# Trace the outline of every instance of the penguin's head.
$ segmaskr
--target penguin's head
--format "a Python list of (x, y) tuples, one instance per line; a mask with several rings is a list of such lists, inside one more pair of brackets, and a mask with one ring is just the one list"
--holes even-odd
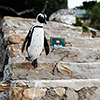
[(36, 20), (37, 20), (41, 23), (45, 23), (46, 25), (46, 18), (47, 18), (46, 14), (42, 13), (40, 13), (39, 15), (38, 13)]

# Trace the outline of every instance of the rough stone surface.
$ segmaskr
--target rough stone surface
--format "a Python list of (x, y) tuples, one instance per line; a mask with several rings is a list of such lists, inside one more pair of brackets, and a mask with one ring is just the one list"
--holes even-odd
[(26, 87), (27, 85), (23, 82), (19, 82), (17, 85), (21, 87)]
[(9, 91), (2, 91), (4, 92), (0, 92), (0, 100), (10, 100)]
[(75, 10), (74, 10), (63, 9), (59, 10), (53, 13), (49, 18), (49, 20), (53, 20), (66, 23), (68, 24), (72, 24), (76, 22), (75, 11)]
[(65, 89), (63, 88), (55, 88), (54, 90), (58, 96), (63, 96), (65, 93)]
[[(49, 23), (48, 21), (48, 26), (46, 25), (44, 26), (47, 39), (50, 39), (50, 37), (62, 37), (60, 38), (69, 37), (82, 37), (82, 28), (80, 27), (76, 27), (69, 25), (67, 25), (63, 23), (59, 23), (50, 21)], [(56, 27), (55, 28), (55, 26), (56, 26)]]
[(72, 78), (74, 78), (78, 79), (76, 78), (81, 79), (97, 79), (98, 78), (99, 79), (100, 78), (99, 73), (100, 75), (100, 67), (99, 69), (100, 63), (67, 63), (61, 62), (63, 63), (60, 62), (55, 69), (55, 73), (57, 71), (63, 75), (64, 76), (68, 76)]
[(100, 78), (100, 68), (99, 70), (100, 63), (73, 63), (59, 62), (58, 64), (52, 63), (47, 63), (43, 62), (39, 63), (39, 65), (35, 70), (33, 67), (31, 64), (32, 63), (26, 62), (28, 63), (24, 62), (26, 63), (19, 63), (11, 64), (10, 66), (10, 64), (5, 67), (4, 76), (3, 80), (5, 81), (6, 80), (19, 80), (17, 79), (24, 80), (34, 80), (38, 79), (42, 80), (43, 79), (48, 80), (52, 79), (50, 80), (65, 79), (93, 79)]
[(26, 89), (22, 87), (12, 87), (11, 90), (12, 91), (11, 94), (11, 100), (28, 100), (32, 99), (32, 100), (36, 98), (40, 97), (40, 98), (45, 95), (45, 93), (46, 89), (34, 88), (26, 88)]
[(0, 92), (9, 90), (10, 88), (10, 84), (0, 84)]
[[(79, 96), (78, 98), (78, 93), (74, 90), (70, 88), (67, 88), (66, 91), (67, 100), (78, 100)], [(72, 95), (71, 96), (71, 94), (72, 94)]]
[[(15, 61), (13, 61), (14, 58), (16, 61), (18, 60), (15, 58), (19, 57), (18, 59), (21, 60), (22, 60), (22, 57), (19, 56), (23, 54), (21, 54), (21, 49), (23, 41), (25, 38), (25, 37), (29, 30), (32, 26), (33, 24), (34, 26), (35, 20), (33, 19), (26, 19), (14, 17), (4, 17), (4, 18), (0, 24), (0, 63), (1, 63), (0, 67), (0, 71), (1, 73), (4, 69), (4, 66), (9, 63), (10, 63), (9, 60), (11, 60), (13, 62)], [(68, 25), (62, 23), (52, 22), (48, 22), (48, 24), (46, 25), (44, 25), (45, 33), (48, 40), (49, 42), (51, 36), (52, 37), (72, 37), (70, 36), (75, 37), (81, 37), (82, 33), (82, 28), (78, 27), (76, 27)], [(17, 48), (19, 52), (17, 54), (16, 48)], [(9, 57), (13, 58), (13, 59), (9, 59), (11, 58)], [(12, 53), (13, 52), (15, 53)]]
[[(24, 84), (27, 84), (27, 87), (19, 87), (17, 86), (18, 82), (22, 82), (20, 80), (16, 81), (13, 81), (11, 84), (12, 87), (11, 96), (12, 99), (10, 100), (27, 100), (25, 99), (29, 100), (33, 98), (34, 96), (34, 100), (99, 100), (100, 98), (99, 91), (100, 93), (100, 80), (98, 79), (92, 79), (94, 80), (89, 79), (87, 80), (61, 80), (63, 81), (59, 80), (49, 80), (45, 81), (47, 80), (36, 81), (38, 80), (34, 81), (22, 81), (26, 83)], [(35, 89), (35, 93), (34, 91)], [(36, 88), (33, 88), (34, 87)], [(18, 98), (20, 99), (17, 99)]]
[(87, 48), (96, 49), (100, 49), (100, 39), (98, 38), (85, 38), (85, 39), (81, 37), (82, 38), (75, 37), (73, 38), (66, 38), (65, 41), (67, 43), (69, 43), (73, 46), (71, 47), (83, 48)]
[(0, 100), (9, 100), (10, 99), (9, 92), (10, 88), (10, 84), (7, 84), (6, 81), (4, 81), (0, 83)]
[(100, 49), (95, 49), (87, 48), (83, 48), (69, 47), (52, 47), (51, 50), (50, 54), (46, 57), (44, 53), (43, 53), (39, 59), (40, 61), (43, 60), (41, 61), (53, 62), (57, 62), (62, 61), (67, 62), (82, 63), (87, 63), (91, 62), (91, 63), (95, 62), (99, 62), (100, 60)]
[(18, 80), (16, 79), (28, 80), (41, 79), (39, 80), (44, 79), (60, 79), (60, 77), (58, 76), (54, 76), (52, 73), (53, 70), (55, 66), (55, 63), (46, 63), (40, 62), (37, 68), (35, 70), (33, 67), (30, 62), (22, 62), (24, 63), (20, 63), (10, 64), (5, 67), (4, 76), (3, 80)]
[(37, 68), (35, 70), (31, 64), (31, 62), (25, 61), (25, 52), (22, 54), (21, 52), (22, 44), (30, 27), (34, 24), (35, 20), (33, 19), (27, 19), (12, 17), (4, 17), (4, 18), (0, 25), (0, 81), (2, 77), (6, 82), (6, 84), (0, 84), (0, 100), (32, 100), (30, 99), (37, 100), (99, 100), (100, 98), (100, 67), (99, 69), (100, 63), (100, 39), (98, 38), (91, 38), (91, 34), (82, 33), (82, 28), (73, 26), (58, 22), (55, 22), (49, 21), (47, 25), (44, 25), (45, 32), (47, 39), (50, 45), (50, 37), (56, 37), (65, 38), (65, 47), (50, 47), (50, 53), (47, 57), (44, 51), (41, 56), (38, 60), (39, 63)]
[[(99, 48), (95, 49), (89, 48), (84, 48), (68, 47), (51, 47), (50, 50), (50, 52), (48, 56), (45, 55), (45, 52), (43, 52), (41, 56), (40, 56), (38, 60), (40, 61), (55, 62), (63, 61), (66, 62), (72, 62), (83, 63), (87, 62), (85, 63), (94, 62), (99, 62), (100, 60), (100, 50)], [(13, 44), (9, 46), (8, 47), (8, 58), (9, 56), (8, 62), (10, 63), (17, 62), (15, 63), (25, 61), (25, 53), (23, 53), (22, 55), (21, 50), (22, 45), (21, 44), (17, 44), (13, 45)]]

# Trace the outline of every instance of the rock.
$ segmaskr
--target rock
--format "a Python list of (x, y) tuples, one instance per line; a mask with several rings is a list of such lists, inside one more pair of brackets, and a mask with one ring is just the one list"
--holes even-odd
[(10, 84), (7, 84), (6, 81), (2, 81), (0, 84), (0, 100), (9, 100), (9, 96)]
[(23, 94), (24, 88), (22, 87), (11, 87), (11, 94), (10, 92), (11, 95), (10, 96), (11, 100), (21, 100), (23, 98)]
[(100, 75), (100, 68), (99, 70), (100, 63), (67, 63), (61, 62), (57, 65), (57, 69), (56, 67), (55, 72), (57, 71), (57, 75), (59, 75), (59, 72), (62, 76), (78, 79), (95, 79), (100, 78), (99, 73)]
[(54, 69), (55, 63), (49, 63), (41, 62), (39, 63), (37, 68), (35, 70), (33, 67), (31, 63), (29, 62), (24, 62), (22, 63), (14, 63), (10, 64), (5, 67), (4, 76), (3, 80), (15, 80), (19, 79), (26, 80), (32, 80), (36, 79), (34, 80), (41, 79), (56, 79), (57, 77), (57, 79), (61, 77), (55, 76), (52, 74), (52, 70)]
[(75, 71), (72, 72), (69, 64), (64, 64), (58, 63), (57, 68), (58, 72), (59, 72), (64, 75), (67, 76), (71, 77), (75, 76), (73, 72)]
[(98, 38), (94, 38), (96, 39), (91, 38), (85, 34), (82, 34), (82, 28), (78, 27), (73, 27), (75, 26), (64, 24), (66, 23), (55, 22), (49, 21), (47, 25), (44, 25), (45, 33), (50, 45), (50, 37), (56, 37), (65, 38), (65, 41), (66, 47), (50, 47), (50, 53), (47, 57), (44, 51), (41, 56), (38, 60), (38, 66), (35, 70), (30, 62), (26, 61), (25, 60), (25, 51), (22, 55), (21, 51), (22, 45), (25, 38), (31, 26), (34, 24), (35, 20), (33, 19), (28, 19), (13, 17), (4, 17), (4, 18), (0, 25), (0, 79), (3, 78), (3, 80), (7, 80), (7, 82), (11, 82), (11, 84), (3, 83), (0, 84), (0, 100), (28, 100), (32, 99), (39, 100), (78, 100), (76, 99), (83, 100), (99, 100), (100, 98), (100, 79), (99, 81), (100, 75), (100, 67), (99, 69), (100, 63), (100, 39)]
[(17, 44), (21, 42), (22, 40), (23, 42), (26, 36), (25, 34), (12, 34), (14, 35), (10, 35), (8, 38), (8, 41), (12, 44)]
[(9, 93), (9, 91), (2, 91), (4, 92), (0, 92), (0, 100), (10, 100)]
[(69, 24), (77, 23), (76, 22), (75, 11), (74, 10), (62, 9), (60, 10), (59, 10), (53, 13), (49, 18), (50, 21), (53, 20), (66, 23)]
[(95, 28), (88, 27), (89, 30), (92, 34), (94, 36), (98, 35), (99, 30), (93, 29)]
[(27, 87), (32, 88), (37, 87), (44, 88), (48, 87), (46, 88), (51, 89), (53, 88), (53, 89), (61, 87), (61, 88), (64, 87), (72, 88), (73, 90), (78, 91), (85, 87), (94, 87), (94, 86), (99, 88), (100, 79), (71, 79), (65, 80), (61, 79), (63, 80), (32, 80), (34, 81), (30, 80), (17, 80), (11, 81), (11, 86), (14, 87), (20, 82), (25, 82), (23, 83), (27, 84)]
[(76, 79), (93, 79), (100, 78), (100, 68), (99, 70), (100, 63), (73, 63), (59, 62), (55, 67), (55, 63), (47, 63), (43, 62), (39, 63), (39, 65), (35, 70), (33, 67), (30, 62), (23, 62), (25, 63), (20, 63), (10, 64), (6, 66), (4, 72), (4, 76), (3, 80), (20, 80), (18, 79), (25, 80), (32, 80), (43, 79), (47, 80), (52, 79), (52, 80), (59, 79), (73, 79), (71, 78)]
[(63, 88), (55, 88), (54, 91), (55, 91), (57, 95), (62, 96), (65, 94), (65, 89)]
[(19, 86), (23, 87), (27, 86), (24, 82), (20, 82), (16, 85)]
[(100, 31), (98, 31), (96, 35), (97, 36), (99, 37), (100, 35)]
[(57, 37), (63, 38), (72, 37), (70, 38), (75, 37), (81, 37), (82, 35), (82, 28), (80, 27), (76, 27), (71, 25), (67, 25), (63, 23), (56, 22), (50, 21), (49, 23), (48, 21), (48, 26), (46, 25), (44, 25), (44, 27), (47, 39), (49, 40), (51, 36), (52, 37), (56, 37), (59, 38)]
[(0, 92), (9, 90), (10, 88), (10, 84), (2, 84), (1, 82), (0, 87)]
[(71, 47), (83, 48), (87, 48), (96, 49), (100, 49), (100, 39), (98, 38), (84, 38), (86, 39), (82, 38), (75, 37), (73, 38), (66, 38), (65, 41), (66, 44), (69, 43), (73, 46)]
[[(100, 96), (99, 94), (100, 90), (100, 79), (89, 79), (79, 80), (75, 79), (77, 80), (39, 80), (31, 81), (19, 80), (11, 82), (11, 100), (29, 100), (33, 98), (35, 100), (42, 100), (40, 99), (47, 100), (79, 100), (77, 99), (82, 100), (99, 100)], [(20, 82), (24, 82), (29, 87), (23, 88), (25, 87), (14, 87)], [(47, 84), (44, 83), (49, 83)], [(37, 86), (35, 85), (38, 84)]]
[(89, 63), (98, 62), (100, 61), (100, 49), (85, 48), (81, 48), (71, 47), (53, 47), (52, 46), (51, 51), (47, 57), (44, 52), (38, 60), (40, 61), (55, 62), (63, 61), (64, 62), (68, 62), (71, 63), (69, 62), (73, 63), (71, 62), (76, 63), (87, 63), (91, 62)]
[(32, 99), (44, 96), (45, 94), (46, 89), (35, 88), (33, 89), (24, 89), (26, 90), (22, 93), (24, 94), (26, 98), (28, 98)]
[(34, 88), (27, 88), (27, 89), (20, 87), (11, 87), (11, 100), (28, 100), (32, 99), (32, 100), (36, 98), (41, 97), (45, 95), (46, 89)]
[(95, 87), (92, 87), (88, 88), (90, 87), (85, 87), (81, 89), (78, 93), (79, 97), (79, 100), (98, 100), (100, 97), (98, 93), (100, 92), (100, 88), (98, 88), (94, 86)]
[(78, 100), (78, 96), (77, 92), (76, 92), (72, 89), (68, 88), (66, 91), (67, 100)]
[[(86, 55), (84, 55), (84, 57), (81, 58), (85, 60), (84, 62), (89, 62), (85, 60), (85, 59), (87, 59), (88, 60), (87, 58), (91, 59), (90, 58), (93, 59), (93, 61), (95, 61), (99, 59), (99, 54), (98, 53), (99, 53), (99, 48), (100, 48), (100, 45), (99, 42), (100, 42), (100, 40), (99, 39), (95, 39), (95, 41), (93, 42), (93, 39), (88, 39), (84, 42), (84, 39), (78, 39), (82, 45), (80, 47), (79, 42), (77, 41), (77, 38), (74, 38), (70, 40), (70, 38), (69, 39), (66, 39), (66, 44), (67, 44), (67, 42), (70, 42), (72, 46), (73, 46), (68, 48), (68, 47), (67, 48), (51, 48), (51, 53), (48, 56), (45, 56), (45, 54), (43, 54), (43, 56), (40, 57), (40, 58), (42, 61), (46, 61), (46, 59), (44, 59), (44, 57), (48, 59), (51, 59), (49, 60), (50, 62), (53, 61), (58, 60), (54, 58), (54, 57), (56, 57), (56, 55), (55, 56), (53, 56), (53, 58), (50, 58), (50, 56), (55, 55), (53, 54), (55, 52), (55, 50), (58, 51), (60, 50), (63, 51), (66, 50), (66, 52), (62, 52), (62, 55), (63, 55), (63, 53), (66, 53), (69, 52), (69, 53), (73, 51), (73, 52), (77, 52), (76, 57), (77, 55), (82, 55), (83, 54), (86, 53)], [(19, 62), (23, 60), (24, 61), (25, 58), (25, 53), (24, 53), (23, 54), (21, 53), (22, 43), (19, 44), (12, 44), (8, 46), (8, 54), (9, 54), (9, 63), (12, 63), (12, 62)], [(95, 56), (93, 55), (94, 53), (92, 53), (92, 52), (95, 52)], [(97, 52), (98, 55), (98, 57), (97, 57), (96, 52)], [(60, 54), (57, 54), (58, 57)], [(86, 49), (82, 49), (86, 47)], [(80, 52), (84, 52), (80, 54)], [(92, 49), (94, 47), (95, 49)], [(61, 49), (64, 49), (64, 50), (61, 50)], [(73, 55), (76, 53), (73, 53)], [(59, 59), (61, 59), (62, 56)], [(93, 56), (93, 58), (90, 57)], [(84, 59), (85, 56), (86, 58)], [(71, 40), (72, 42), (70, 42)], [(89, 52), (91, 52), (90, 54)], [(80, 57), (80, 56), (77, 56)], [(76, 48), (76, 47), (78, 47)], [(69, 49), (71, 49), (69, 50)], [(88, 57), (88, 56), (90, 56)], [(96, 56), (96, 58), (95, 57)], [(80, 58), (79, 59), (80, 60)], [(97, 49), (97, 50), (96, 50)], [(67, 54), (68, 55), (68, 54)], [(77, 59), (78, 59), (78, 58)], [(50, 61), (51, 60), (51, 61)]]

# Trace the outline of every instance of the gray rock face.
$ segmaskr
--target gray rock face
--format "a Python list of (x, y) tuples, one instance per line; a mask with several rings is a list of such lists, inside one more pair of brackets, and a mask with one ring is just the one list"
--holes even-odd
[(4, 72), (3, 79), (3, 83), (7, 83), (5, 84), (0, 83), (0, 100), (32, 100), (30, 99), (39, 100), (99, 100), (100, 98), (100, 67), (99, 69), (100, 63), (100, 39), (98, 38), (91, 38), (91, 35), (82, 34), (82, 28), (78, 27), (74, 27), (70, 25), (67, 25), (63, 23), (55, 22), (48, 22), (48, 24), (44, 26), (46, 36), (49, 43), (50, 45), (50, 37), (58, 37), (65, 38), (65, 47), (50, 47), (50, 54), (46, 57), (44, 50), (38, 61), (39, 63), (37, 68), (35, 70), (31, 64), (31, 62), (25, 61), (25, 52), (22, 54), (21, 52), (22, 44), (30, 27), (34, 24), (35, 20), (31, 19), (16, 18), (10, 17), (5, 17), (0, 25), (0, 76), (2, 72), (3, 74)]
[(50, 39), (50, 37), (60, 37), (64, 38), (71, 37), (82, 37), (82, 28), (80, 27), (75, 27), (71, 25), (68, 25), (64, 23), (54, 22), (51, 21), (47, 23), (48, 25), (49, 26), (45, 25), (44, 26), (44, 27), (47, 39)]
[[(32, 81), (23, 81), (26, 85), (27, 83), (27, 87), (24, 87), (22, 88), (18, 86), (19, 85), (17, 84), (22, 81), (18, 81), (14, 81), (11, 83), (12, 89), (11, 94), (11, 98), (14, 98), (11, 100), (16, 100), (14, 99), (17, 95), (18, 100), (19, 100), (20, 97), (24, 98), (26, 97), (30, 99), (34, 98), (36, 100), (63, 100), (61, 99), (66, 100), (99, 100), (100, 96), (99, 94), (100, 90), (100, 85), (97, 84), (100, 84), (100, 80), (98, 79), (99, 80), (94, 79), (96, 80), (61, 80), (63, 81), (59, 80), (50, 80), (44, 81), (46, 80)], [(40, 94), (41, 93), (39, 98), (39, 95), (34, 93), (37, 93), (37, 90)], [(22, 93), (27, 95), (22, 95), (20, 94), (19, 96), (19, 93)], [(31, 90), (34, 88), (35, 92)], [(43, 90), (44, 91), (43, 94), (41, 91)], [(36, 88), (40, 88), (41, 89), (36, 90), (38, 89)], [(26, 91), (30, 91), (31, 92), (26, 92)], [(31, 94), (26, 94), (26, 93), (30, 93)], [(28, 86), (30, 88), (27, 88)], [(16, 89), (15, 87), (16, 85)]]
[(52, 49), (51, 47), (51, 51), (50, 54), (46, 57), (44, 53), (43, 53), (39, 59), (40, 61), (43, 60), (41, 61), (53, 62), (57, 62), (61, 61), (68, 62), (81, 63), (85, 63), (86, 62), (87, 63), (92, 62), (90, 63), (95, 62), (99, 62), (100, 60), (100, 49), (93, 49), (89, 48), (85, 49), (87, 48), (82, 48), (68, 47), (53, 47)]
[(68, 43), (69, 43), (73, 46), (71, 47), (81, 48), (85, 48), (83, 49), (87, 48), (96, 49), (100, 49), (100, 39), (98, 38), (85, 38), (79, 37), (81, 38), (76, 37), (70, 38), (72, 37), (68, 38), (65, 38), (66, 45)]
[[(5, 68), (4, 75), (4, 80), (2, 81), (9, 80), (20, 80), (18, 79), (23, 80), (38, 80), (36, 79), (41, 80), (43, 79), (48, 80), (69, 79), (94, 79), (98, 78), (99, 80), (100, 76), (100, 68), (99, 70), (100, 63), (73, 63), (59, 62), (58, 64), (52, 63), (45, 63), (43, 62), (39, 63), (39, 65), (37, 69), (33, 69), (33, 65), (32, 67), (31, 63), (27, 62), (28, 63), (24, 62), (26, 63), (17, 63), (9, 65), (8, 64)], [(27, 67), (28, 66), (30, 67)]]
[(9, 98), (9, 91), (3, 91), (5, 92), (0, 92), (0, 100), (9, 100), (10, 96)]
[(72, 10), (63, 9), (59, 10), (53, 13), (49, 18), (50, 21), (53, 20), (60, 22), (63, 22), (68, 24), (72, 24), (76, 22), (75, 11), (76, 10)]

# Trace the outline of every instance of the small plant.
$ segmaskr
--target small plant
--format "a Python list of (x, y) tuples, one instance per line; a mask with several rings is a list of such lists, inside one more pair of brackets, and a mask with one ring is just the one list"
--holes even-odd
[(89, 30), (87, 26), (83, 25), (82, 27), (84, 33), (85, 32), (89, 33)]
[(79, 18), (80, 17), (76, 17), (76, 24), (75, 22), (74, 26), (82, 26), (83, 24)]
[(83, 27), (82, 28), (84, 33), (85, 32), (89, 33), (89, 31), (88, 27), (84, 25), (78, 17), (76, 17), (76, 23), (72, 25), (77, 26)]

